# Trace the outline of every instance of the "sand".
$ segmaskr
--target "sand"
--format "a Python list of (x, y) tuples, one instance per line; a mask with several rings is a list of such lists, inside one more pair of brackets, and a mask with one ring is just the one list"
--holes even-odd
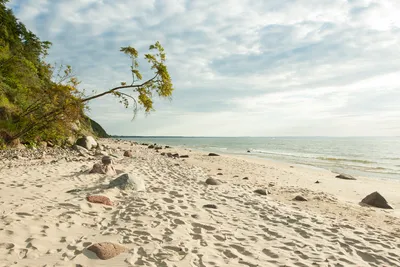
[[(127, 141), (118, 141), (102, 139), (100, 143), (115, 148), (114, 167), (120, 172), (125, 172), (145, 180), (146, 192), (104, 188), (115, 176), (88, 173), (92, 165), (101, 160), (101, 156), (68, 158), (64, 159), (48, 153), (44, 158), (32, 160), (26, 159), (2, 160), (0, 166), (0, 266), (189, 266), (367, 266), (400, 266), (400, 182), (391, 180), (362, 178), (352, 181), (335, 178), (335, 174), (329, 171), (253, 158), (228, 155), (210, 157), (204, 152), (172, 148), (162, 150), (158, 153), (144, 146), (134, 145)], [(93, 252), (86, 249), (91, 245), (100, 242), (112, 242), (126, 247), (128, 251), (108, 260), (99, 260)], [(394, 206), (395, 210), (383, 210), (359, 205), (361, 198), (377, 190)], [(91, 194), (108, 196), (115, 206), (87, 203), (86, 196)], [(174, 159), (159, 155), (164, 151), (190, 155), (185, 159)], [(211, 186), (204, 183), (209, 176), (221, 180), (221, 185)], [(271, 193), (266, 196), (254, 193), (255, 189), (266, 189)], [(307, 202), (298, 202), (291, 200), (298, 195), (308, 198)], [(133, 158), (122, 157), (124, 150), (132, 150)], [(215, 204), (217, 209), (203, 208), (207, 204)], [(67, 193), (70, 189), (81, 189), (82, 191)]]

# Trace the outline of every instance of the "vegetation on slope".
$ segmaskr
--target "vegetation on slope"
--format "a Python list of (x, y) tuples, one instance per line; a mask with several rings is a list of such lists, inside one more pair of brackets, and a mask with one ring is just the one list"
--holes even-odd
[[(119, 86), (93, 96), (86, 96), (78, 89), (79, 81), (73, 74), (70, 66), (56, 68), (45, 61), (46, 56), (51, 45), (49, 41), (42, 41), (14, 16), (13, 12), (5, 6), (6, 0), (0, 0), (0, 148), (10, 144), (22, 142), (32, 144), (42, 141), (50, 140), (54, 143), (61, 143), (74, 133), (71, 125), (77, 122), (81, 122), (85, 125), (91, 125), (92, 129), (100, 136), (104, 137), (109, 135), (97, 123), (89, 119), (83, 114), (88, 101), (111, 94), (119, 98), (121, 103), (128, 107), (133, 104), (134, 115), (139, 107), (143, 107), (146, 112), (153, 111), (153, 94), (163, 97), (170, 97), (173, 90), (172, 83), (165, 64), (166, 57), (162, 46), (158, 42), (150, 46), (150, 51), (154, 51), (154, 53), (145, 54), (145, 59), (149, 62), (154, 73), (152, 78), (140, 84), (134, 84), (142, 79), (137, 60), (138, 56), (137, 50), (130, 46), (121, 48), (121, 52), (131, 57), (131, 64), (132, 84), (123, 83)], [(130, 88), (129, 94), (125, 91)]]

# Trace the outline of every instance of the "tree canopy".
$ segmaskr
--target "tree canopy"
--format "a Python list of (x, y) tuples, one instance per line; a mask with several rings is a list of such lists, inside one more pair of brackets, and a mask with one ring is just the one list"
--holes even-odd
[(121, 103), (128, 107), (132, 107), (135, 115), (139, 107), (143, 107), (146, 113), (154, 110), (153, 103), (154, 96), (170, 98), (173, 91), (173, 86), (166, 64), (166, 55), (163, 47), (157, 42), (149, 47), (149, 52), (143, 56), (150, 65), (153, 75), (148, 80), (142, 81), (143, 77), (140, 71), (138, 60), (139, 54), (137, 50), (131, 46), (121, 47), (120, 51), (129, 56), (131, 63), (130, 71), (132, 78), (131, 83), (122, 82), (119, 86), (91, 96), (85, 96), (78, 88), (80, 83), (72, 71), (71, 66), (58, 67), (48, 64), (45, 60), (52, 43), (46, 41), (42, 41), (14, 16), (13, 11), (5, 6), (7, 0), (0, 0), (0, 138), (0, 148), (16, 139), (20, 139), (28, 143), (43, 140), (52, 140), (58, 143), (71, 135), (71, 124), (85, 118), (84, 111), (89, 101), (108, 95), (113, 95), (119, 98)]

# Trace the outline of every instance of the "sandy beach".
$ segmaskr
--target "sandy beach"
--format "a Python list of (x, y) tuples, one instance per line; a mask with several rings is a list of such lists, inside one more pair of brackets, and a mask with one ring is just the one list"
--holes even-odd
[[(359, 177), (355, 180), (343, 180), (334, 177), (338, 174), (325, 170), (255, 158), (226, 155), (211, 157), (205, 152), (173, 147), (158, 151), (127, 141), (100, 139), (99, 143), (106, 146), (105, 152), (113, 155), (113, 165), (119, 174), (111, 176), (103, 174), (90, 174), (93, 164), (101, 162), (102, 155), (89, 154), (83, 157), (76, 152), (64, 154), (49, 149), (45, 154), (29, 157), (2, 157), (0, 165), (0, 266), (176, 266), (180, 267), (237, 266), (400, 266), (400, 182), (395, 180), (375, 179)], [(115, 188), (107, 189), (107, 184), (123, 173), (138, 177), (145, 182), (146, 190), (142, 192)], [(125, 247), (125, 252), (107, 260), (100, 259), (87, 247), (100, 242), (111, 242)], [(363, 197), (375, 191), (383, 195), (395, 209), (387, 210), (359, 205)], [(112, 202), (112, 206), (87, 202), (87, 195), (107, 196)], [(160, 153), (178, 153), (189, 158), (170, 158)], [(204, 182), (209, 178), (219, 179), (220, 185), (208, 185)], [(303, 196), (308, 201), (293, 201), (296, 196)], [(265, 189), (267, 195), (255, 193), (256, 189)], [(132, 157), (123, 157), (126, 150), (131, 151)], [(215, 207), (203, 207), (211, 204)]]

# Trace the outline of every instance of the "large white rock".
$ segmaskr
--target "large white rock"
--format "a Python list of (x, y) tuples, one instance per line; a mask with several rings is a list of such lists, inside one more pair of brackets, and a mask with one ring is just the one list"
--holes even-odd
[(97, 147), (97, 143), (93, 137), (91, 136), (86, 136), (81, 138), (80, 138), (76, 141), (76, 145), (86, 148), (88, 150), (92, 150), (90, 149), (95, 148)]
[(120, 189), (126, 190), (126, 189), (130, 190), (139, 191), (145, 191), (146, 189), (144, 180), (140, 177), (125, 173), (110, 182), (108, 188), (112, 188), (116, 187)]

